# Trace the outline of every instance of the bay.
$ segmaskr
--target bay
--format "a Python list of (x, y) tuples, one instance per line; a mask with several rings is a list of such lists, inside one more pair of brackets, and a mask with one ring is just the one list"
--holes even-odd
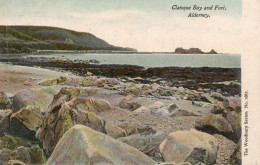
[(124, 53), (116, 54), (110, 54), (87, 53), (83, 54), (61, 54), (39, 55), (29, 55), (35, 57), (40, 57), (55, 58), (63, 60), (67, 59), (70, 60), (80, 60), (84, 61), (89, 60), (96, 60), (100, 62), (100, 64), (113, 64), (132, 65), (136, 65), (146, 67), (148, 68), (153, 67), (209, 67), (232, 68), (241, 68), (241, 59), (240, 55), (224, 54), (175, 54), (163, 53), (143, 54), (139, 53), (133, 54), (122, 54)]

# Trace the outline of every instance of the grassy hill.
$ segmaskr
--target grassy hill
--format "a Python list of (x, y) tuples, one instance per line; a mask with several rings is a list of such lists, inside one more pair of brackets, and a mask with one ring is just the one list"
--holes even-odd
[(66, 29), (54, 27), (38, 26), (0, 26), (0, 53), (12, 52), (15, 53), (26, 52), (30, 52), (38, 50), (110, 50), (133, 51), (137, 50), (129, 48), (124, 48), (111, 45), (105, 41), (89, 33), (82, 32), (78, 32)]

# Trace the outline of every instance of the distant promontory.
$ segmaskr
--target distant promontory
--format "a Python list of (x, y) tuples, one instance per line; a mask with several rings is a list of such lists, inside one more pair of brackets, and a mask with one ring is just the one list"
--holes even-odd
[(177, 47), (179, 48), (176, 48), (174, 53), (179, 54), (219, 54), (213, 49), (209, 52), (203, 52), (201, 49), (197, 48), (193, 48), (185, 49), (181, 47)]
[(50, 52), (59, 50), (60, 51), (103, 51), (107, 52), (114, 51), (125, 51), (136, 52), (137, 50), (130, 48), (125, 48), (112, 45), (90, 33), (83, 32), (79, 32), (62, 28), (43, 26), (0, 26), (0, 53), (18, 53), (31, 52), (46, 51), (50, 51)]

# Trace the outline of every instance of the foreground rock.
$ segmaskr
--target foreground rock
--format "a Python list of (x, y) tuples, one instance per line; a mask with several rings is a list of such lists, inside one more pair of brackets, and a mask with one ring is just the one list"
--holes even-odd
[(8, 110), (0, 110), (0, 135), (1, 137), (4, 133), (5, 132), (9, 132), (10, 130), (10, 121), (9, 119), (11, 115), (13, 112), (11, 109), (6, 109)]
[(31, 106), (38, 107), (42, 113), (46, 113), (48, 109), (48, 107), (52, 101), (55, 94), (57, 94), (57, 92), (54, 88), (50, 87), (44, 87), (46, 88), (34, 89), (28, 89), (22, 90), (15, 94), (13, 100), (13, 107), (15, 111), (17, 111), (29, 105)]
[(12, 106), (11, 102), (9, 98), (5, 93), (0, 91), (0, 109), (10, 109)]
[(125, 137), (121, 137), (117, 139), (129, 145), (134, 147), (140, 151), (151, 157), (158, 162), (163, 160), (159, 149), (159, 145), (164, 141), (167, 136), (166, 134), (162, 133), (159, 133), (155, 134), (143, 135), (137, 134)]
[(0, 137), (0, 149), (7, 148), (11, 150), (12, 150), (20, 146), (26, 146), (26, 143), (24, 141), (17, 137), (14, 137), (10, 135), (6, 135), (2, 137)]
[(98, 100), (90, 98), (83, 97), (77, 98), (72, 99), (70, 102), (66, 102), (66, 99), (63, 97), (61, 97), (51, 106), (48, 113), (45, 117), (42, 125), (39, 129), (37, 133), (37, 137), (43, 142), (43, 147), (49, 155), (53, 150), (57, 143), (64, 133), (76, 124), (80, 124), (88, 126), (93, 129), (101, 132), (105, 133), (105, 121), (98, 117), (95, 113), (104, 110), (109, 110), (110, 106), (105, 102)]
[(237, 147), (234, 151), (230, 158), (228, 163), (231, 165), (241, 165), (242, 164), (241, 149), (241, 140), (237, 145)]
[(95, 131), (85, 126), (81, 125), (76, 125), (66, 132), (57, 145), (54, 150), (50, 158), (48, 159), (47, 164), (53, 164), (51, 165), (60, 164), (116, 164), (114, 165), (121, 164), (130, 164), (137, 165), (141, 164), (148, 165), (153, 165), (158, 164), (150, 158), (136, 149), (126, 144), (121, 142), (101, 133)]
[(11, 132), (21, 137), (28, 138), (26, 139), (34, 140), (36, 131), (41, 125), (43, 120), (43, 116), (38, 108), (34, 108), (34, 107), (29, 106), (25, 108), (23, 108), (17, 112), (12, 114), (10, 118)]
[(45, 155), (44, 154), (43, 149), (39, 148), (38, 146), (34, 146), (30, 147), (21, 139), (17, 137), (15, 137), (8, 135), (4, 135), (6, 136), (0, 137), (0, 164), (8, 164), (10, 160), (18, 160), (23, 162), (27, 164), (44, 164), (46, 161)]
[(218, 148), (218, 144), (216, 139), (212, 136), (208, 134), (199, 131), (193, 130), (189, 130), (191, 131), (180, 131), (174, 132), (168, 135), (168, 138), (163, 141), (160, 145), (160, 150), (165, 161), (173, 161), (178, 164), (179, 163), (186, 162), (192, 164), (207, 164), (211, 165), (215, 163), (216, 161)]
[(203, 116), (200, 120), (197, 121), (195, 127), (197, 128), (195, 129), (201, 130), (208, 133), (212, 134), (217, 133), (222, 135), (228, 138), (228, 139), (235, 140), (233, 130), (231, 126), (227, 120), (221, 115), (219, 114), (217, 115), (211, 114)]
[(235, 142), (238, 142), (241, 138), (241, 131), (242, 133), (241, 124), (241, 114), (238, 113), (234, 111), (229, 111), (228, 113), (227, 111), (226, 118), (227, 120), (230, 124), (232, 128), (234, 134), (234, 138)]
[(35, 148), (31, 147), (32, 148), (21, 146), (20, 146), (13, 150), (9, 150), (11, 149), (5, 148), (0, 150), (0, 163), (7, 164), (11, 160), (16, 160), (21, 161), (26, 164), (43, 164), (46, 162), (46, 158), (45, 158), (43, 150), (39, 148)]

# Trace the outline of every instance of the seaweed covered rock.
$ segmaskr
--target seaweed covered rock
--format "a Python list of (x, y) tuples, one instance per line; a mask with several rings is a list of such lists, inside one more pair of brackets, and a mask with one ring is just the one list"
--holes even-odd
[(79, 110), (91, 112), (98, 113), (96, 112), (110, 111), (111, 109), (110, 103), (108, 101), (100, 99), (96, 99), (87, 97), (79, 97), (72, 99), (69, 104)]
[(60, 164), (131, 164), (136, 165), (143, 164), (156, 165), (157, 163), (147, 156), (141, 152), (134, 148), (126, 144), (114, 139), (111, 137), (101, 133), (93, 130), (85, 126), (81, 125), (76, 125), (69, 129), (60, 140), (53, 152), (50, 158), (48, 159), (47, 164), (53, 164), (51, 165)]
[(42, 125), (39, 129), (37, 133), (37, 137), (43, 142), (43, 146), (46, 150), (49, 155), (52, 152), (57, 143), (64, 133), (76, 124), (80, 124), (85, 125), (97, 131), (105, 133), (105, 121), (103, 120), (94, 113), (100, 111), (104, 110), (108, 110), (109, 106), (106, 102), (104, 102), (95, 99), (82, 97), (83, 98), (73, 98), (70, 102), (66, 102), (66, 99), (62, 96), (59, 100), (51, 106), (48, 113), (45, 117)]
[(54, 88), (50, 87), (46, 87), (37, 89), (35, 88), (22, 90), (18, 92), (14, 95), (13, 102), (13, 107), (15, 111), (17, 111), (23, 108), (28, 106), (28, 105), (32, 106), (37, 107), (40, 109), (41, 113), (46, 113), (48, 109), (48, 107), (52, 101), (55, 94), (57, 94), (57, 92)]
[(9, 135), (4, 135), (6, 136), (0, 137), (0, 164), (7, 164), (11, 163), (8, 161), (13, 160), (18, 160), (23, 162), (27, 164), (43, 164), (47, 161), (46, 160), (43, 149), (42, 149), (37, 146), (33, 146), (31, 147), (21, 139), (20, 138)]
[(25, 163), (26, 164), (32, 163), (31, 162), (30, 148), (22, 146), (20, 146), (9, 154), (9, 159), (12, 160), (19, 160)]
[(32, 106), (28, 106), (25, 108), (23, 108), (17, 112), (12, 114), (10, 118), (10, 122), (11, 130), (12, 133), (17, 135), (28, 139), (33, 140), (35, 139), (35, 135), (36, 131), (41, 125), (43, 120), (43, 116), (38, 108), (30, 107)]
[(16, 148), (12, 150), (11, 150), (7, 148), (0, 149), (0, 163), (3, 164), (10, 164), (10, 161), (14, 160), (24, 162), (22, 163), (29, 164), (42, 164), (46, 163), (46, 159), (44, 154), (43, 149), (41, 149), (37, 147), (33, 147), (29, 148), (29, 147), (20, 146)]
[(191, 164), (206, 164), (213, 165), (216, 161), (218, 148), (218, 144), (216, 139), (212, 136), (206, 133), (204, 133), (193, 129), (189, 131), (177, 131), (170, 134), (168, 136), (160, 145), (160, 150), (165, 161), (173, 161), (178, 164), (178, 163), (187, 162)]
[(54, 97), (53, 102), (54, 102), (60, 98), (61, 97), (65, 97), (67, 102), (68, 101), (69, 101), (74, 98), (80, 96), (86, 96), (97, 93), (95, 88), (83, 88), (75, 87), (67, 88), (69, 87), (64, 87), (62, 88), (61, 88), (59, 92)]
[(44, 86), (58, 85), (62, 85), (63, 84), (67, 81), (67, 77), (61, 76), (57, 78), (48, 78), (43, 80), (38, 83), (39, 85)]
[(0, 91), (0, 109), (8, 109), (12, 108), (12, 104), (10, 99), (9, 98), (6, 94), (7, 93), (3, 93), (5, 92)]
[(12, 150), (20, 146), (27, 146), (27, 144), (21, 139), (20, 138), (9, 135), (5, 135), (5, 136), (0, 137), (0, 149), (7, 148), (11, 150)]

